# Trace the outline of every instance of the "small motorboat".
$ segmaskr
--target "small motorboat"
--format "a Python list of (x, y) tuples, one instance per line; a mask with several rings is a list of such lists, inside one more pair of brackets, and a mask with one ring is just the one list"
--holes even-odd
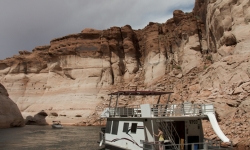
[(60, 121), (53, 121), (52, 128), (57, 129), (62, 129), (64, 127), (62, 126)]

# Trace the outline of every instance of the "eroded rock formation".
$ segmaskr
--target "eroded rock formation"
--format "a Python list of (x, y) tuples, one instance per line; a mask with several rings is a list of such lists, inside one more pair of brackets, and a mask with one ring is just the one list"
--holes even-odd
[[(211, 60), (214, 62), (205, 71), (200, 74), (199, 81), (199, 87), (196, 92), (198, 97), (204, 93), (206, 94), (204, 101), (216, 103), (221, 125), (228, 135), (232, 139), (235, 144), (242, 145), (249, 145), (249, 114), (249, 107), (248, 103), (250, 102), (249, 92), (250, 76), (249, 70), (250, 62), (250, 42), (249, 44), (250, 36), (250, 26), (249, 22), (250, 8), (250, 0), (243, 0), (239, 1), (231, 0), (222, 1), (222, 0), (213, 1), (197, 1), (196, 4), (195, 12), (197, 16), (206, 22), (206, 35), (208, 47), (208, 52), (212, 55)], [(207, 135), (213, 136), (208, 129)]]
[[(16, 102), (24, 117), (37, 115), (42, 109), (48, 115), (45, 119), (46, 123), (51, 123), (52, 120), (60, 120), (64, 123), (87, 125), (99, 124), (99, 115), (102, 109), (108, 105), (107, 93), (114, 90), (120, 90), (135, 86), (139, 89), (162, 90), (160, 91), (173, 90), (174, 94), (171, 102), (193, 101), (197, 103), (214, 103), (219, 123), (225, 133), (233, 142), (239, 146), (249, 145), (250, 87), (250, 43), (250, 18), (249, 0), (196, 0), (193, 12), (187, 13), (177, 10), (173, 12), (173, 18), (162, 24), (150, 22), (144, 29), (134, 30), (128, 25), (121, 27), (112, 27), (106, 30), (84, 29), (81, 33), (70, 35), (52, 40), (50, 45), (37, 47), (30, 53), (26, 51), (19, 51), (20, 55), (0, 61), (0, 81), (7, 89), (12, 99)], [(118, 105), (137, 104), (152, 102), (157, 100), (139, 99), (127, 99), (123, 98)], [(210, 125), (204, 121), (206, 136), (211, 138), (215, 137)]]
[(0, 109), (0, 128), (17, 127), (23, 126), (24, 124), (24, 120), (22, 116), (20, 111), (15, 103), (10, 99), (6, 89), (5, 88), (1, 83), (0, 85), (0, 104), (1, 102)]

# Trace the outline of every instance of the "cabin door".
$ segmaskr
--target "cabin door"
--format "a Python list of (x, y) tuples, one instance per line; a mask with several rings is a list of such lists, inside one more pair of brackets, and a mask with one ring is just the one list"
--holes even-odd
[(184, 146), (185, 140), (184, 142), (185, 136), (185, 121), (176, 121), (174, 122), (176, 130), (179, 136), (179, 138), (177, 137), (175, 137), (176, 141), (174, 142), (177, 144), (181, 144), (181, 145), (180, 149), (183, 150), (184, 150)]

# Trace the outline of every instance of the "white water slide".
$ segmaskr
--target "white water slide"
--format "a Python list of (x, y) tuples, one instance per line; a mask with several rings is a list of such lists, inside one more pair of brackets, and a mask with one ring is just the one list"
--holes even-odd
[(214, 113), (208, 113), (205, 115), (207, 115), (209, 119), (213, 129), (220, 139), (224, 142), (230, 142), (230, 141), (225, 135), (220, 128), (217, 121), (215, 116)]
[[(203, 113), (207, 115), (210, 122), (214, 130), (214, 131), (223, 142), (230, 142), (230, 141), (221, 130), (217, 121), (215, 117), (214, 112), (204, 112), (206, 113)], [(206, 108), (204, 109), (209, 109), (213, 110), (213, 108), (214, 110), (213, 105), (204, 105), (203, 109)]]
[(204, 104), (202, 108), (205, 115), (207, 115), (209, 119), (213, 129), (219, 138), (224, 142), (230, 142), (230, 141), (225, 135), (220, 128), (218, 124), (217, 120), (215, 116), (214, 110), (214, 106), (211, 104)]

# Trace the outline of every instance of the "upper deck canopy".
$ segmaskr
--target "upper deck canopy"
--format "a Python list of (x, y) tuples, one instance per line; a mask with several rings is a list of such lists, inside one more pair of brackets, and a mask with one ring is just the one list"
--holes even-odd
[(153, 91), (116, 91), (118, 92), (114, 92), (107, 95), (136, 95), (140, 96), (153, 95), (159, 95), (170, 94), (174, 92), (167, 92)]

